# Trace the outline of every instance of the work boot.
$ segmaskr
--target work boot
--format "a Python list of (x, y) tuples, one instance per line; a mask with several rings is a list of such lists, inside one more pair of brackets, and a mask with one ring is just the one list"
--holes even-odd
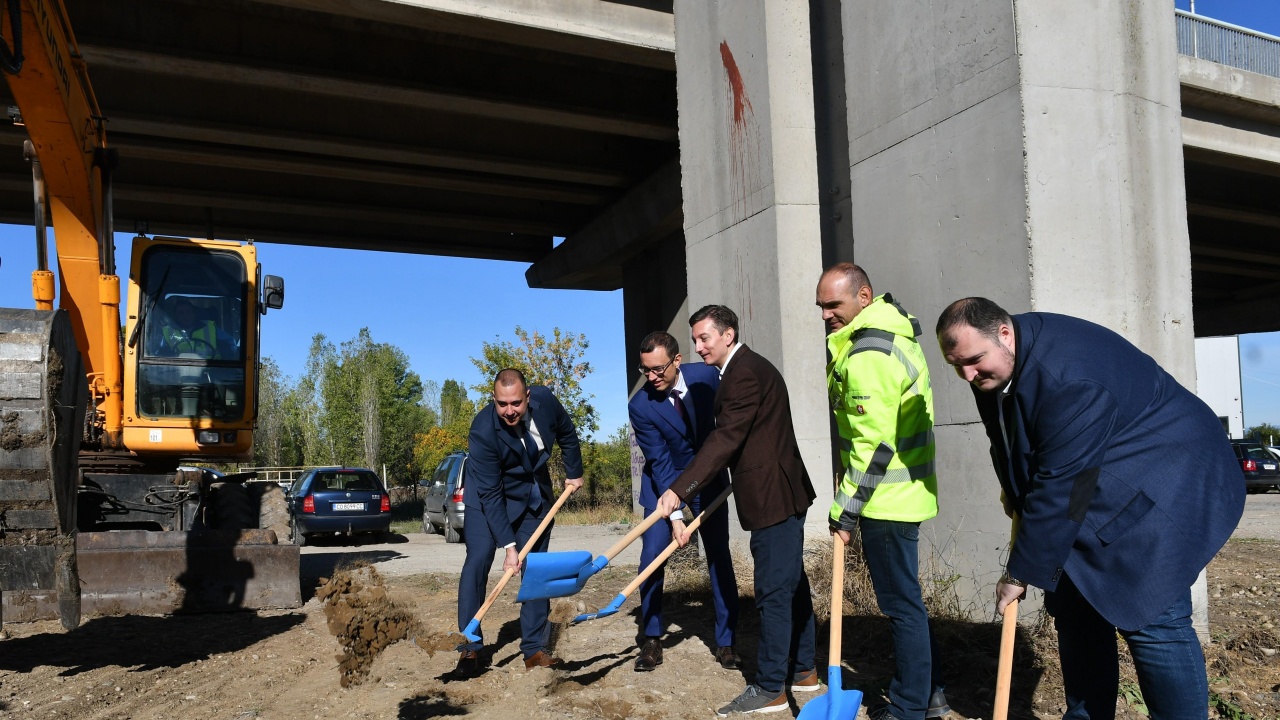
[(533, 655), (525, 659), (524, 663), (527, 670), (531, 670), (537, 667), (553, 667), (558, 666), (562, 663), (561, 659), (551, 656), (540, 650)]
[(637, 672), (646, 672), (654, 670), (656, 666), (662, 664), (663, 660), (663, 651), (659, 638), (649, 637), (642, 642), (640, 649), (640, 653), (635, 663), (634, 670)]
[(936, 690), (931, 694), (927, 711), (925, 717), (928, 719), (941, 718), (951, 711), (943, 690)]
[(738, 669), (741, 665), (741, 659), (734, 649), (732, 645), (728, 646), (722, 646), (717, 648), (714, 653), (715, 660), (725, 669)]
[(455, 671), (456, 675), (469, 678), (478, 676), (481, 672), (479, 655), (478, 651), (472, 650), (465, 650), (460, 652), (460, 656)]

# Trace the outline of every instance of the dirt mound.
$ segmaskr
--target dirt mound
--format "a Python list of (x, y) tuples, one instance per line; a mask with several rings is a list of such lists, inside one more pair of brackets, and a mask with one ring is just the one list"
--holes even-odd
[[(338, 656), (341, 687), (357, 685), (365, 680), (374, 661), (385, 648), (400, 640), (422, 634), (420, 624), (409, 610), (389, 598), (382, 577), (374, 567), (363, 565), (338, 570), (332, 578), (323, 580), (315, 595), (323, 602), (328, 629), (338, 640), (344, 651)], [(425, 649), (435, 649), (439, 642), (424, 637), (418, 644)]]

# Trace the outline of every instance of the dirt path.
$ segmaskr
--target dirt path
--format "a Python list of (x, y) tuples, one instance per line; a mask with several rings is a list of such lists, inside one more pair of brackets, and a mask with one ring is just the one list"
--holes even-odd
[[(559, 719), (712, 717), (712, 710), (736, 695), (753, 667), (757, 628), (748, 592), (744, 592), (739, 646), (747, 664), (744, 672), (726, 671), (711, 661), (711, 608), (700, 568), (687, 564), (673, 572), (665, 663), (652, 673), (635, 674), (635, 599), (617, 615), (570, 628), (557, 653), (567, 661), (562, 671), (525, 671), (520, 660), (514, 587), (494, 608), (487, 622), (489, 669), (481, 678), (463, 681), (453, 677), (454, 651), (430, 653), (407, 641), (394, 643), (376, 658), (364, 683), (341, 688), (338, 656), (343, 652), (313, 586), (306, 588), (307, 604), (299, 611), (177, 617), (98, 617), (67, 633), (55, 621), (5, 626), (11, 637), (0, 642), (0, 713), (7, 717), (166, 720), (194, 718), (293, 720), (449, 717)], [(1208, 569), (1213, 643), (1206, 648), (1215, 708), (1209, 716), (1237, 720), (1271, 718), (1280, 714), (1280, 631), (1280, 542), (1251, 540), (1231, 542)], [(994, 624), (941, 619), (938, 624), (952, 706), (962, 718), (989, 717), (999, 630)], [(1052, 631), (1025, 625), (1020, 632), (1011, 717), (1053, 717), (1062, 711)], [(456, 628), (456, 573), (396, 574), (384, 573), (389, 600), (403, 605), (430, 639)], [(873, 693), (884, 686), (892, 668), (887, 620), (860, 610), (846, 615), (845, 685)], [(634, 566), (613, 567), (598, 575), (578, 599), (601, 607), (632, 577)], [(1120, 699), (1120, 718), (1140, 720), (1134, 700)], [(1135, 691), (1131, 666), (1125, 665), (1124, 691)], [(819, 664), (825, 664), (825, 628), (820, 628)], [(317, 548), (315, 555), (339, 554), (336, 548)]]

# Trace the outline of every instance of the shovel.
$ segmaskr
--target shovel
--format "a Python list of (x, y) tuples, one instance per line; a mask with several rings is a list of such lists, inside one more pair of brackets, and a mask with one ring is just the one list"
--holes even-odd
[[(617, 613), (628, 596), (637, 590), (679, 547), (679, 543), (673, 540), (650, 564), (605, 607), (593, 613), (581, 614), (575, 617), (572, 622), (577, 623), (608, 616)], [(717, 510), (731, 492), (731, 488), (726, 488), (709, 506), (705, 507), (699, 515), (688, 525), (687, 530), (690, 534), (699, 528), (705, 517)]]
[[(507, 569), (476, 614), (464, 629), (462, 633), (469, 642), (458, 646), (457, 651), (472, 651), (479, 650), (481, 646), (481, 639), (478, 633), (480, 624), (482, 619), (515, 573), (517, 569)], [(519, 560), (523, 562), (551, 522), (554, 517), (576, 487), (567, 485), (562, 493), (521, 550), (518, 555)]]
[(643, 534), (646, 530), (664, 516), (655, 510), (602, 556), (594, 559), (589, 551), (572, 551), (535, 553), (529, 556), (519, 592), (516, 601), (523, 602), (568, 596), (579, 592), (590, 577), (604, 569), (612, 559)]
[[(1015, 642), (1019, 601), (1015, 599), (1005, 606), (998, 660), (996, 685), (993, 709), (993, 720), (1007, 720), (1010, 696), (1013, 653)], [(1011, 548), (1019, 527), (1018, 516), (1013, 516)]]
[(833, 533), (833, 554), (829, 651), (828, 677), (826, 693), (807, 702), (801, 709), (797, 720), (854, 720), (862, 703), (863, 693), (857, 689), (843, 690), (841, 659), (845, 543), (838, 533)]

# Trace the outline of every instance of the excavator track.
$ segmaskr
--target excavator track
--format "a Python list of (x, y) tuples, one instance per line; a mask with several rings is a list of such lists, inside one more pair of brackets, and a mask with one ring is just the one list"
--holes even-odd
[(80, 589), (75, 548), (77, 463), (88, 391), (83, 367), (66, 311), (0, 309), (0, 592), (6, 607), (22, 607), (34, 597), (52, 595), (56, 600), (57, 615), (68, 629), (78, 626), (80, 618)]

